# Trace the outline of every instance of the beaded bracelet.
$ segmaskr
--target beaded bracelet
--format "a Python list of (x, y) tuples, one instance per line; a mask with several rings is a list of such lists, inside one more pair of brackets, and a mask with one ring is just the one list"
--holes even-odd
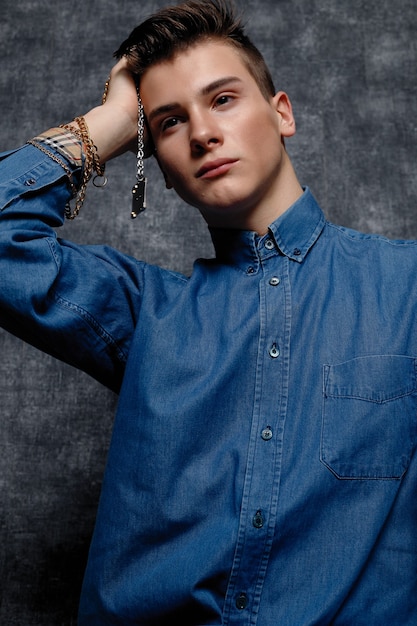
[(91, 168), (84, 169), (81, 187), (77, 190), (72, 171), (68, 164), (75, 168), (83, 168), (82, 144), (78, 137), (76, 137), (72, 131), (57, 126), (46, 131), (27, 141), (27, 143), (32, 145), (41, 151), (51, 159), (60, 165), (65, 172), (67, 176), (71, 190), (72, 198), (76, 198), (75, 210), (73, 212), (68, 201), (65, 208), (65, 216), (69, 219), (74, 219), (78, 214), (85, 198), (85, 187), (91, 173)]

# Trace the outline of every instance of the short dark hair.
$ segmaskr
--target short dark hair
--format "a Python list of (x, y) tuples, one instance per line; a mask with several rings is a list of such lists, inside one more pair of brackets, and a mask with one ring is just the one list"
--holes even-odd
[(181, 3), (161, 9), (136, 27), (115, 53), (116, 58), (127, 57), (131, 71), (140, 78), (145, 71), (156, 63), (174, 58), (175, 54), (205, 40), (219, 40), (234, 46), (240, 54), (244, 63), (256, 82), (266, 100), (275, 94), (274, 84), (269, 70), (261, 53), (245, 33), (242, 18), (238, 17), (231, 0), (187, 0)]

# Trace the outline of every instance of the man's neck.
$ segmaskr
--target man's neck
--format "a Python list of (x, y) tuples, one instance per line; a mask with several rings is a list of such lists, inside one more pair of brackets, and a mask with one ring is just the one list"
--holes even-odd
[(217, 221), (212, 219), (207, 221), (210, 227), (219, 228), (226, 228), (251, 231), (255, 232), (261, 236), (268, 232), (268, 227), (281, 215), (301, 197), (303, 190), (298, 180), (291, 162), (286, 152), (279, 175), (279, 179), (270, 198), (269, 196), (261, 204), (252, 209), (249, 208), (244, 214), (236, 215), (223, 216)]

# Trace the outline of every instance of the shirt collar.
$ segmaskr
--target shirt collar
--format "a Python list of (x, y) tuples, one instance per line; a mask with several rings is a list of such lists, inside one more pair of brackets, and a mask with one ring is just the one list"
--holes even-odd
[(210, 232), (216, 252), (216, 256), (220, 261), (247, 268), (250, 264), (256, 272), (260, 261), (260, 250), (267, 239), (273, 239), (279, 252), (294, 261), (301, 263), (318, 238), (325, 224), (325, 218), (322, 211), (310, 190), (306, 187), (301, 197), (270, 225), (268, 233), (260, 238), (256, 232), (230, 229), (211, 228)]

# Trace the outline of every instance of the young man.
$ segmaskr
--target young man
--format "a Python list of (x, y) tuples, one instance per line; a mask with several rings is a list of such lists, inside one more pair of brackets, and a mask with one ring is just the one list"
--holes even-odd
[[(267, 70), (226, 5), (216, 2), (188, 2), (162, 11), (136, 30), (119, 52), (123, 57), (113, 70), (106, 102), (66, 128), (48, 131), (1, 161), (0, 259), (2, 263), (1, 322), (10, 331), (86, 371), (121, 394), (80, 606), (80, 625), (250, 625), (267, 626), (338, 625), (415, 625), (417, 616), (416, 385), (417, 347), (415, 280), (417, 273), (416, 242), (394, 242), (329, 225), (308, 189), (301, 189), (283, 144), (296, 130), (287, 94), (274, 92)], [(130, 69), (137, 77), (149, 131), (148, 150), (155, 153), (168, 185), (202, 213), (211, 230), (217, 258), (198, 262), (190, 278), (147, 265), (103, 247), (85, 248), (56, 238), (52, 227), (62, 224), (66, 202), (92, 168), (101, 173), (101, 164), (133, 146), (137, 131), (137, 93)]]

